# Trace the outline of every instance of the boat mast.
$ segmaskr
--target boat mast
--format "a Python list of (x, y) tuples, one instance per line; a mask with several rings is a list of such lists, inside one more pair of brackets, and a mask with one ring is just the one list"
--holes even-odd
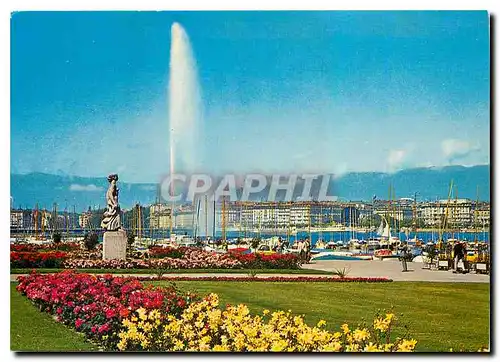
[(439, 238), (439, 242), (440, 248), (443, 241), (443, 239), (444, 233), (447, 227), (448, 218), (449, 210), (449, 204), (451, 199), (453, 188), (453, 178), (450, 183), (450, 185), (447, 202), (445, 210), (444, 218), (443, 219), (442, 226), (440, 229)]
[(69, 220), (68, 213), (68, 209), (67, 200), (66, 203), (64, 211), (64, 221), (66, 232), (66, 240), (69, 236), (69, 226), (68, 222)]
[(478, 225), (478, 213), (479, 195), (479, 185), (477, 185), (476, 196), (476, 200), (474, 214), (474, 242), (477, 243)]
[(458, 196), (457, 187), (456, 184), (454, 189), (455, 191), (455, 204), (453, 210), (453, 218), (454, 230), (456, 230), (457, 235), (457, 239), (460, 240), (460, 225), (459, 220), (460, 214), (458, 208)]
[(204, 205), (205, 209), (205, 238), (208, 238), (208, 195), (205, 195)]
[(415, 243), (416, 245), (418, 241), (417, 232), (418, 225), (417, 208), (417, 192), (415, 192), (414, 195), (414, 203), (413, 212), (413, 216), (414, 222), (413, 220), (414, 225), (414, 229), (415, 237), (414, 235)]
[(215, 196), (214, 194), (213, 209), (213, 237), (215, 240), (216, 234), (216, 203)]
[(312, 206), (310, 201), (309, 204), (309, 212), (308, 225), (309, 241), (310, 245), (312, 243), (311, 234), (311, 210), (312, 212), (311, 206)]
[(225, 196), (222, 196), (222, 216), (221, 214), (222, 219), (221, 223), (222, 229), (222, 240), (224, 244), (226, 241), (226, 220), (225, 211), (226, 207), (225, 200)]

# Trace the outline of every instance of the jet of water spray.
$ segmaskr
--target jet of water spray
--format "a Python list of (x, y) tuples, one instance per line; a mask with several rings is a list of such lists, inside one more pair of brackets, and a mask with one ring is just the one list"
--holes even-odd
[[(202, 126), (202, 112), (201, 89), (198, 78), (196, 60), (187, 33), (180, 24), (174, 23), (171, 28), (170, 73), (168, 99), (170, 134), (170, 174), (191, 174), (200, 170), (201, 163), (200, 154), (201, 143), (199, 138), (199, 134)], [(170, 183), (170, 195), (178, 194), (182, 190), (175, 187), (174, 183)], [(200, 230), (205, 228), (202, 221), (200, 221)], [(172, 203), (172, 218), (174, 206)]]
[(191, 173), (199, 166), (198, 147), (199, 149), (198, 134), (201, 122), (201, 95), (197, 72), (196, 62), (187, 33), (180, 24), (174, 23), (171, 28), (170, 74), (169, 87), (169, 96), (170, 150), (171, 173)]

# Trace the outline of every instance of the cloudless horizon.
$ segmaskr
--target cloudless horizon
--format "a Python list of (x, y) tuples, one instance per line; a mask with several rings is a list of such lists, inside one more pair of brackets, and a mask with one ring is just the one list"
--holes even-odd
[(198, 12), (18, 12), (11, 16), (11, 173), (41, 172), (85, 176), (102, 176), (116, 171), (127, 182), (155, 182), (169, 171), (168, 85), (171, 24), (179, 21), (189, 36), (196, 59), (202, 95), (204, 113), (200, 151), (205, 171), (214, 173), (231, 172), (238, 173), (263, 172), (301, 173), (310, 172), (339, 174), (354, 171), (390, 172), (413, 167), (490, 164), (490, 60), (489, 17), (486, 11), (428, 11), (360, 12), (356, 11)]

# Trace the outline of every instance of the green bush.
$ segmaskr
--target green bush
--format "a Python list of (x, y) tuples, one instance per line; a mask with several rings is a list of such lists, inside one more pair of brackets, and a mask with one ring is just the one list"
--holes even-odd
[(93, 232), (89, 233), (86, 233), (84, 237), (84, 244), (86, 249), (90, 251), (94, 249), (98, 243), (98, 237), (97, 233)]
[(56, 231), (57, 232), (54, 232), (52, 236), (53, 240), (53, 243), (56, 245), (60, 244), (62, 240), (62, 236), (61, 233)]

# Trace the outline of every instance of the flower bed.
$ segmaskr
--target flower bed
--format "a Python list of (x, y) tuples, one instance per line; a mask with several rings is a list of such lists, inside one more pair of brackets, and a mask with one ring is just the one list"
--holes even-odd
[(186, 253), (184, 258), (180, 259), (177, 258), (145, 259), (109, 260), (95, 259), (97, 260), (81, 259), (69, 259), (62, 265), (66, 268), (93, 269), (232, 269), (243, 268), (242, 264), (238, 261), (230, 257), (226, 254), (210, 254)]
[(57, 320), (74, 328), (78, 331), (84, 333), (86, 337), (102, 345), (105, 349), (114, 350), (118, 341), (117, 333), (122, 327), (122, 319), (138, 309), (146, 311), (154, 310), (158, 313), (162, 313), (174, 316), (179, 316), (181, 312), (191, 301), (197, 298), (191, 294), (182, 294), (172, 288), (149, 287), (145, 288), (139, 281), (133, 278), (122, 278), (109, 275), (97, 277), (92, 275), (69, 272), (63, 272), (56, 274), (38, 274), (34, 273), (24, 277), (18, 277), (19, 284), (17, 290), (34, 302), (41, 310), (56, 316)]
[(155, 258), (163, 258), (167, 257), (172, 258), (180, 258), (184, 257), (185, 251), (189, 248), (185, 247), (176, 248), (168, 247), (162, 247), (154, 246), (149, 248), (148, 252), (150, 257)]
[(10, 244), (10, 252), (32, 252), (55, 251), (77, 251), (81, 249), (80, 244), (73, 242), (69, 243), (65, 243), (55, 244), (54, 243), (48, 244), (32, 244), (28, 243)]
[(242, 254), (244, 253), (233, 252), (235, 253), (230, 253), (234, 258), (243, 264), (245, 268), (266, 269), (299, 269), (301, 265), (301, 261), (297, 255), (293, 254), (272, 254), (268, 255), (264, 254), (254, 253)]
[(288, 312), (278, 311), (271, 313), (265, 310), (261, 315), (251, 315), (246, 305), (228, 306), (223, 310), (219, 308), (218, 295), (212, 294), (201, 300), (192, 294), (183, 294), (172, 288), (145, 288), (137, 279), (114, 277), (108, 275), (99, 277), (71, 272), (64, 272), (57, 274), (33, 274), (19, 278), (18, 290), (42, 310), (56, 316), (57, 320), (76, 329), (107, 350), (142, 351), (305, 351), (413, 351), (416, 340), (399, 338), (392, 340), (390, 334), (395, 318), (393, 314), (388, 314), (384, 317), (377, 316), (372, 326), (359, 327), (351, 331), (347, 325), (342, 325), (342, 332), (331, 332), (322, 327), (327, 323), (321, 320), (314, 328), (305, 324), (302, 316), (295, 316)]
[(371, 327), (361, 327), (351, 330), (347, 324), (342, 325), (342, 332), (331, 332), (321, 327), (327, 324), (322, 320), (314, 327), (306, 325), (302, 316), (294, 316), (290, 312), (278, 311), (271, 313), (265, 309), (261, 315), (251, 315), (247, 306), (241, 304), (237, 306), (227, 306), (225, 310), (219, 309), (219, 297), (215, 294), (210, 294), (204, 300), (192, 303), (177, 317), (138, 311), (122, 321), (125, 330), (119, 333), (120, 340), (117, 346), (119, 350), (176, 351), (233, 351), (314, 352), (324, 351), (333, 352), (410, 352), (414, 350), (417, 341), (412, 339), (391, 339), (390, 332), (395, 320), (394, 314), (388, 314), (384, 317), (377, 317)]
[(272, 276), (268, 277), (242, 277), (220, 276), (203, 276), (199, 277), (183, 276), (174, 277), (170, 276), (141, 276), (136, 279), (147, 281), (150, 280), (177, 281), (220, 281), (243, 282), (338, 282), (344, 283), (349, 282), (382, 283), (383, 282), (392, 282), (392, 279), (384, 278), (380, 278), (350, 277), (346, 278), (334, 277), (305, 277), (307, 276), (291, 277)]
[(168, 248), (152, 247), (149, 252), (156, 256), (149, 259), (130, 258), (126, 260), (110, 260), (79, 258), (70, 258), (62, 265), (66, 268), (75, 269), (300, 269), (301, 262), (296, 255), (288, 254), (276, 254), (268, 255), (254, 254), (226, 253), (222, 254), (218, 253), (205, 251), (201, 249), (192, 247)]
[(10, 264), (11, 268), (60, 268), (64, 261), (68, 256), (67, 252), (55, 251), (33, 252), (20, 252), (12, 251), (10, 254)]

